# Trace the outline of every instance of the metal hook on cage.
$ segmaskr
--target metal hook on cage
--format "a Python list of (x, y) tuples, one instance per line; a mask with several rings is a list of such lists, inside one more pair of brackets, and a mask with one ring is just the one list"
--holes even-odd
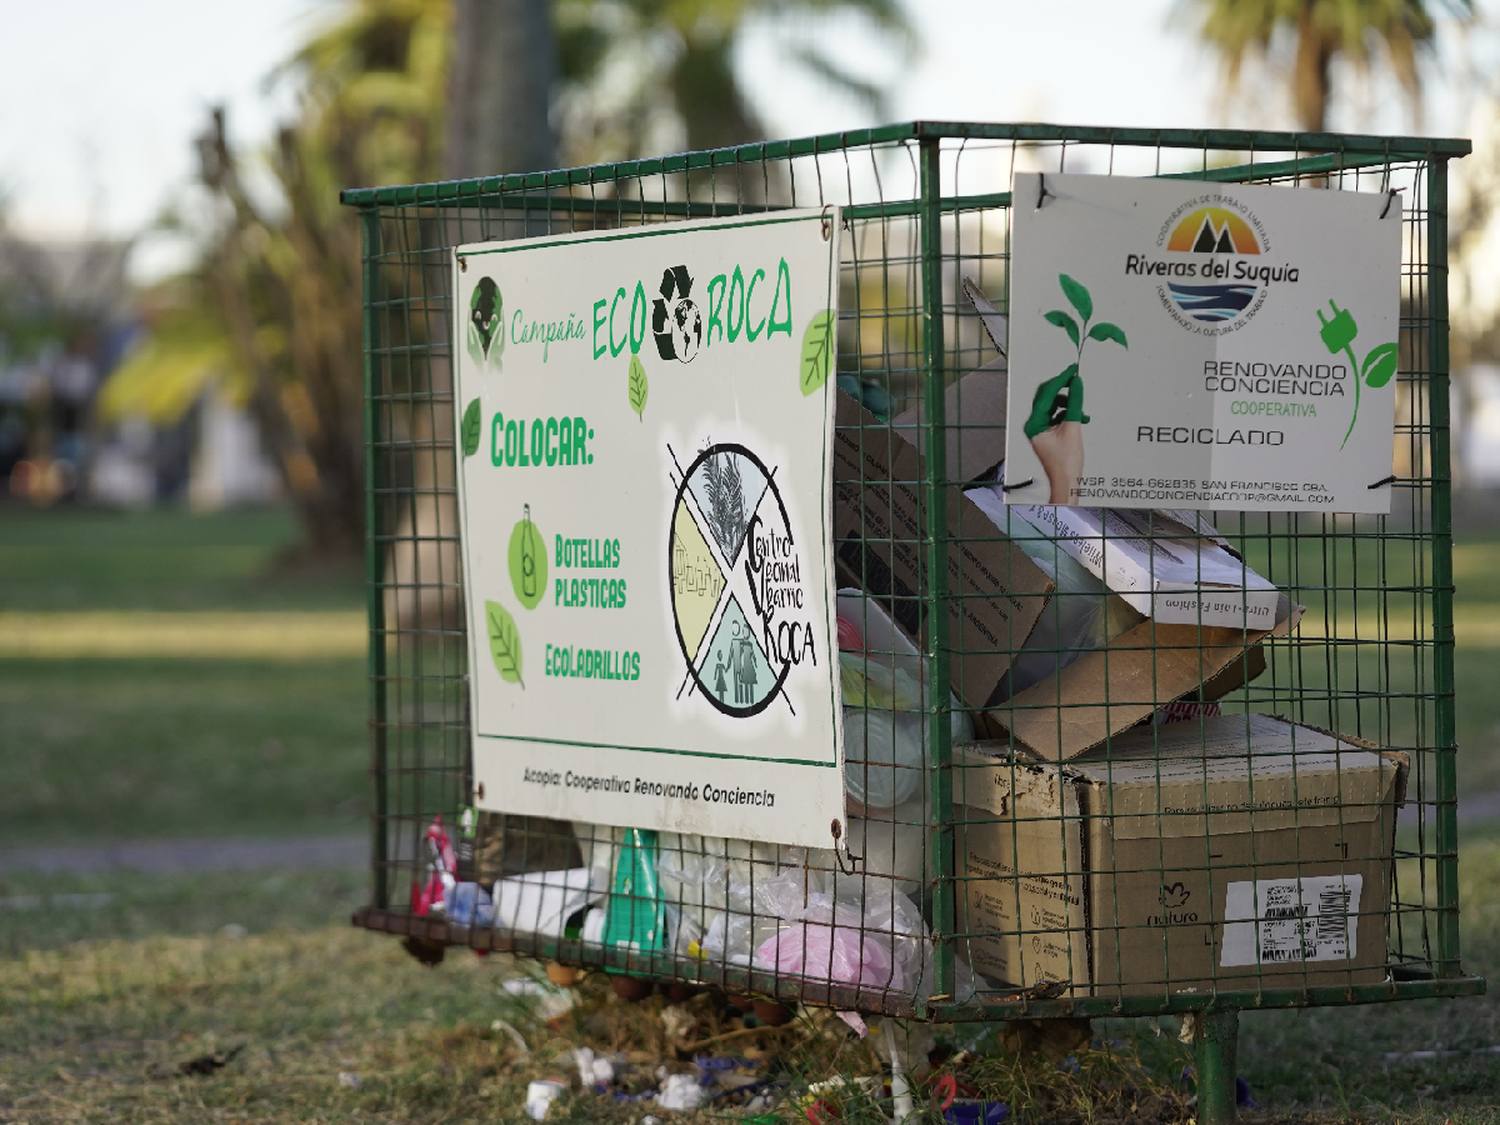
[[(834, 842), (833, 853), (840, 872), (848, 877), (857, 874), (864, 857), (855, 854), (839, 847), (839, 843), (843, 838), (843, 825), (839, 819), (835, 818), (830, 823), (830, 833)], [(846, 869), (844, 862), (844, 856), (847, 852), (850, 863)]]
[(1036, 204), (1034, 210), (1039, 210), (1043, 205), (1044, 200), (1049, 197), (1055, 198), (1055, 195), (1049, 191), (1046, 186), (1044, 173), (1038, 173), (1039, 190)]
[(1367, 486), (1368, 490), (1374, 490), (1397, 482), (1398, 477), (1393, 474), (1382, 479)]
[(833, 208), (833, 204), (825, 204), (820, 215), (820, 225), (822, 237), (825, 242), (830, 240), (832, 228), (830, 213)]
[(1034, 477), (1021, 482), (1012, 484), (1001, 483), (1001, 488), (1003, 492), (1007, 492), (1027, 487), (1036, 482)]
[(1400, 189), (1388, 189), (1385, 205), (1379, 216), (1379, 220), (1384, 220), (1390, 209), (1393, 203), (1400, 196)]

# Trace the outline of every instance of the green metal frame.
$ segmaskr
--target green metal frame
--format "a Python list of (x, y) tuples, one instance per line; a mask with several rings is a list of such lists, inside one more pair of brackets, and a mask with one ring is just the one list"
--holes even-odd
[[(1237, 1011), (1480, 994), (1485, 982), (1461, 968), (1458, 920), (1451, 477), (1449, 470), (1447, 252), (1447, 161), (1470, 152), (1465, 140), (1210, 130), (1155, 130), (917, 122), (864, 130), (583, 168), (452, 182), (346, 190), (341, 200), (362, 213), (365, 254), (368, 517), (372, 759), (377, 813), (373, 834), (374, 904), (355, 917), (362, 926), (441, 941), (579, 962), (585, 954), (577, 941), (517, 938), (489, 930), (462, 930), (392, 909), (390, 834), (384, 815), (391, 809), (387, 640), (382, 512), (373, 483), (386, 478), (389, 446), (378, 367), (388, 295), (381, 273), (382, 216), (414, 208), (655, 220), (774, 210), (762, 203), (691, 198), (663, 200), (596, 198), (581, 192), (618, 181), (721, 170), (881, 145), (905, 145), (917, 155), (916, 197), (847, 205), (843, 214), (852, 221), (905, 217), (917, 223), (920, 278), (920, 365), (927, 422), (926, 527), (922, 548), (929, 578), (932, 629), (924, 652), (935, 700), (947, 701), (950, 687), (947, 568), (950, 539), (942, 496), (950, 480), (944, 441), (946, 368), (942, 222), (954, 212), (1009, 206), (1009, 192), (944, 196), (942, 190), (944, 143), (985, 141), (1171, 148), (1203, 151), (1203, 166), (1171, 176), (1220, 182), (1332, 175), (1404, 162), (1426, 165), (1427, 421), (1430, 501), (1430, 607), (1431, 618), (1435, 848), (1436, 898), (1436, 948), (1421, 979), (1393, 979), (1371, 984), (1127, 996), (1047, 998), (1023, 993), (987, 1002), (954, 1003), (957, 903), (952, 732), (946, 703), (930, 707), (926, 726), (929, 752), (928, 799), (937, 811), (926, 830), (937, 873), (931, 901), (931, 923), (937, 954), (935, 995), (923, 1001), (875, 1003), (891, 1014), (939, 1020), (1128, 1016), (1197, 1012), (1197, 1046), (1203, 1121), (1230, 1120), (1234, 1110), (1234, 1042)], [(710, 979), (750, 991), (847, 1007), (872, 1007), (871, 993), (833, 985), (821, 988), (759, 971), (716, 967)], [(708, 979), (680, 961), (664, 974), (619, 953), (590, 953), (591, 964), (681, 980)], [(1210, 167), (1209, 151), (1248, 153), (1252, 161), (1229, 167)], [(1259, 151), (1293, 158), (1254, 163)]]

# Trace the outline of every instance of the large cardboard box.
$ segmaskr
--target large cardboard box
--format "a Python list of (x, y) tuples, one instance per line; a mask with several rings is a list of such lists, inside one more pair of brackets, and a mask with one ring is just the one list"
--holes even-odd
[[(1184, 698), (1217, 699), (1259, 675), (1267, 666), (1258, 644), (1268, 635), (1286, 635), (1297, 621), (1297, 608), (1283, 604), (1274, 630), (1254, 630), (1162, 624), (1149, 619), (1002, 704), (996, 693), (1015, 653), (1024, 645), (1053, 591), (1053, 583), (958, 486), (947, 488), (950, 669), (954, 693), (973, 714), (982, 735), (999, 739), (1009, 734), (1039, 758), (1066, 761), (1149, 716), (1162, 705)], [(925, 465), (921, 452), (901, 435), (913, 430), (883, 423), (843, 392), (838, 392), (834, 449), (834, 551), (839, 580), (876, 597), (903, 632), (921, 648), (927, 644), (929, 608), (923, 543), (926, 534)]]
[(981, 743), (960, 748), (954, 798), (967, 804), (958, 830), (963, 879), (959, 931), (967, 934), (974, 970), (996, 982), (1029, 986), (1041, 981), (1067, 981), (1076, 995), (1131, 995), (1380, 982), (1386, 974), (1386, 933), (1396, 809), (1403, 802), (1408, 757), (1267, 716), (1228, 715), (1129, 732), (1112, 740), (1108, 759), (1093, 756), (1063, 764), (1027, 762)]

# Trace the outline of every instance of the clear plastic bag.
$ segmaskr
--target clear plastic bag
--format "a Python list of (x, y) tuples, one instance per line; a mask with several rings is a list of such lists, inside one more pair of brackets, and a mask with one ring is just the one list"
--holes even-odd
[(997, 485), (970, 489), (966, 494), (1055, 584), (1056, 590), (996, 691), (995, 702), (1000, 702), (1054, 675), (1090, 651), (1099, 648), (1139, 616), (1117, 595), (1107, 590), (1105, 583), (1059, 546), (1054, 535), (1028, 521), (1017, 509), (1006, 505)]
[[(846, 787), (850, 797), (863, 807), (887, 809), (912, 799), (922, 783), (925, 756), (923, 730), (930, 689), (924, 681), (922, 660), (910, 642), (898, 635), (878, 604), (853, 591), (842, 591), (839, 598), (841, 644), (859, 644), (860, 650), (841, 649), (840, 660)], [(951, 697), (953, 739), (962, 741), (973, 737), (973, 724), (955, 697)]]

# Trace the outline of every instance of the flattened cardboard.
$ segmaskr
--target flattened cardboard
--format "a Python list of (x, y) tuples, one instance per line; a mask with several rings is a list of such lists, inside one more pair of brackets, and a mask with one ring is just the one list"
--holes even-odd
[[(948, 473), (952, 479), (966, 482), (978, 480), (1004, 460), (1008, 377), (1005, 357), (999, 356), (954, 382), (945, 391), (946, 444)], [(893, 418), (891, 426), (925, 456), (925, 402)]]
[(1148, 619), (1093, 652), (1084, 655), (1052, 677), (991, 708), (975, 720), (990, 737), (1002, 738), (1007, 730), (1018, 742), (1044, 761), (1064, 761), (1077, 757), (1150, 715), (1163, 704), (1195, 694), (1205, 699), (1217, 699), (1261, 674), (1266, 662), (1257, 645), (1268, 636), (1287, 636), (1300, 620), (1301, 606), (1290, 606), (1287, 615), (1274, 629), (1248, 633), (1238, 629), (1158, 624)]
[[(1207, 536), (1176, 534), (1176, 520), (1153, 512), (1029, 504), (1020, 509), (1025, 519), (1056, 534), (1056, 544), (1128, 602), (1134, 609), (1162, 624), (1202, 624), (1215, 627), (1268, 629), (1274, 625), (1280, 595), (1275, 586)], [(1006, 502), (999, 486), (990, 486), (989, 496), (976, 501), (992, 512)]]
[[(1164, 994), (1220, 988), (1283, 987), (1380, 981), (1386, 970), (1385, 926), (1396, 809), (1404, 798), (1406, 756), (1266, 716), (1233, 715), (1136, 731), (1114, 740), (1108, 758), (1043, 765), (1006, 757), (1005, 748), (975, 744), (957, 749), (956, 798), (970, 806), (958, 835), (964, 861), (966, 914), (961, 918), (976, 971), (996, 981), (1028, 986), (1040, 980), (1070, 981), (1075, 995)], [(1347, 923), (1348, 947), (1323, 960), (1284, 960), (1287, 951), (1267, 942), (1261, 964), (1243, 955), (1245, 940), (1255, 949), (1257, 923), (1235, 920), (1251, 885), (1262, 887), (1299, 880), (1341, 885), (1356, 892)], [(1346, 922), (1340, 914), (1336, 928), (1341, 939)]]
[[(964, 278), (963, 289), (998, 355), (945, 389), (945, 411), (949, 476), (956, 480), (975, 481), (984, 478), (1004, 460), (1008, 400), (1008, 320), (985, 295), (975, 280)], [(893, 419), (893, 426), (925, 456), (925, 434), (921, 427), (926, 419), (925, 401)]]
[[(930, 607), (923, 597), (927, 589), (922, 543), (926, 536), (925, 465), (917, 449), (843, 393), (837, 393), (834, 451), (834, 519), (835, 555), (841, 579), (879, 600), (893, 620), (918, 646), (925, 645)], [(953, 691), (969, 708), (983, 708), (1042, 613), (1055, 585), (1020, 548), (998, 533), (991, 522), (956, 488), (949, 488), (947, 525), (955, 538), (948, 551), (949, 639)]]

